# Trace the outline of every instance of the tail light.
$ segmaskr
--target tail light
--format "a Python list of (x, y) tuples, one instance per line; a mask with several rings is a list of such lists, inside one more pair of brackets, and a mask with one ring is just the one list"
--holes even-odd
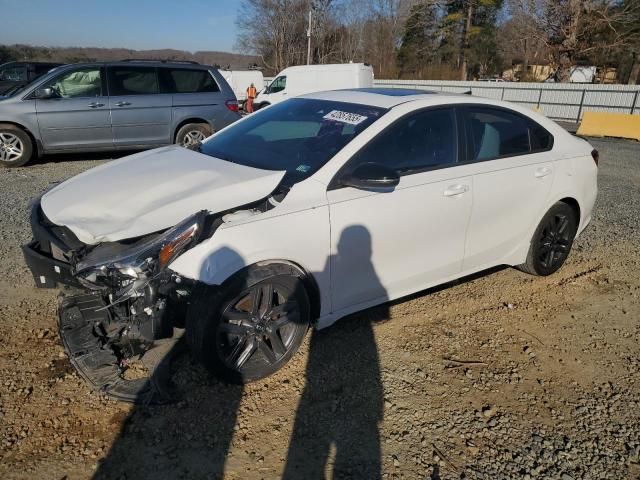
[(225, 103), (225, 105), (230, 111), (235, 112), (239, 112), (239, 108), (238, 103), (236, 100), (227, 100)]
[(591, 153), (591, 155), (596, 165), (597, 167), (599, 163), (599, 154), (598, 150), (594, 149), (593, 149)]

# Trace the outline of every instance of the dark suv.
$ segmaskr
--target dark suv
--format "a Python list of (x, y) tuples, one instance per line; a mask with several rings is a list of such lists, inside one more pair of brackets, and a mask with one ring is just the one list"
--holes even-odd
[(31, 62), (10, 62), (0, 65), (0, 95), (4, 95), (35, 80), (61, 64), (55, 63)]
[(189, 146), (204, 140), (207, 136), (239, 119), (237, 100), (232, 90), (217, 69), (189, 62), (133, 61), (73, 64), (60, 67), (0, 101), (0, 165), (10, 167), (23, 165), (29, 161), (33, 154), (151, 148), (174, 143)]

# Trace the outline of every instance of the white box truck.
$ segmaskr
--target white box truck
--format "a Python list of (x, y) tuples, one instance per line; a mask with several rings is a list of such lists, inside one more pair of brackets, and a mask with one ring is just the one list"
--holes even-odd
[(258, 70), (248, 70), (244, 71), (240, 70), (219, 70), (220, 74), (223, 76), (234, 92), (239, 104), (242, 105), (246, 100), (247, 88), (253, 83), (258, 92), (264, 88), (264, 78), (262, 72)]
[(288, 98), (312, 92), (353, 88), (371, 88), (373, 84), (374, 74), (371, 66), (363, 63), (351, 63), (347, 64), (335, 64), (309, 65), (288, 67), (280, 72), (276, 77), (255, 99), (254, 107), (258, 109), (284, 100)]

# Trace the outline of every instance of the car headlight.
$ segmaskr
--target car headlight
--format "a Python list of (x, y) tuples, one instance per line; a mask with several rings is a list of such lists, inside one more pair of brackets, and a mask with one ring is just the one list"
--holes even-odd
[(102, 277), (114, 279), (120, 283), (140, 278), (147, 278), (160, 272), (173, 260), (182, 253), (196, 244), (202, 236), (206, 211), (201, 211), (161, 234), (148, 240), (136, 243), (129, 248), (122, 250), (117, 254), (107, 258), (103, 255), (88, 255), (81, 261), (76, 264), (75, 271), (79, 278), (94, 284)]

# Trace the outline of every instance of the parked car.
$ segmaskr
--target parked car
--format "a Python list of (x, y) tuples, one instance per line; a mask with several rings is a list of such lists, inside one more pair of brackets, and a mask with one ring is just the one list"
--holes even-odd
[(276, 77), (255, 99), (255, 108), (259, 109), (282, 101), (291, 97), (314, 92), (339, 89), (362, 88), (369, 88), (373, 87), (374, 72), (371, 66), (363, 63), (351, 63), (349, 64), (337, 64), (309, 65), (288, 67), (279, 73)]
[(33, 62), (10, 62), (0, 65), (0, 95), (6, 95), (8, 91), (26, 85), (40, 77), (61, 64), (57, 63)]
[[(585, 140), (572, 136), (554, 122), (526, 108), (487, 98), (401, 89), (365, 89), (317, 93), (291, 99), (247, 117), (208, 138), (195, 151), (172, 146), (132, 155), (97, 167), (52, 188), (33, 204), (31, 219), (34, 240), (24, 247), (24, 256), (38, 286), (74, 285), (81, 293), (66, 297), (60, 308), (61, 335), (72, 362), (94, 386), (120, 399), (137, 399), (140, 385), (124, 379), (122, 373), (134, 358), (164, 358), (150, 354), (178, 327), (184, 327), (192, 354), (214, 373), (236, 383), (264, 378), (285, 365), (299, 347), (309, 326), (323, 329), (348, 314), (498, 265), (510, 265), (534, 275), (550, 275), (559, 269), (568, 256), (575, 237), (589, 224), (597, 192), (597, 153)], [(149, 387), (162, 391), (153, 375)]]
[(264, 78), (262, 72), (258, 70), (248, 70), (244, 71), (238, 70), (220, 70), (221, 75), (223, 76), (234, 92), (239, 103), (242, 106), (246, 100), (247, 92), (247, 88), (253, 83), (258, 92), (264, 88)]
[(216, 68), (185, 62), (124, 61), (118, 62), (77, 64), (60, 67), (23, 89), (0, 101), (0, 165), (8, 167), (25, 165), (33, 156), (47, 153), (142, 149), (175, 143), (185, 146), (197, 144), (216, 131), (239, 119), (238, 104), (233, 92)]

